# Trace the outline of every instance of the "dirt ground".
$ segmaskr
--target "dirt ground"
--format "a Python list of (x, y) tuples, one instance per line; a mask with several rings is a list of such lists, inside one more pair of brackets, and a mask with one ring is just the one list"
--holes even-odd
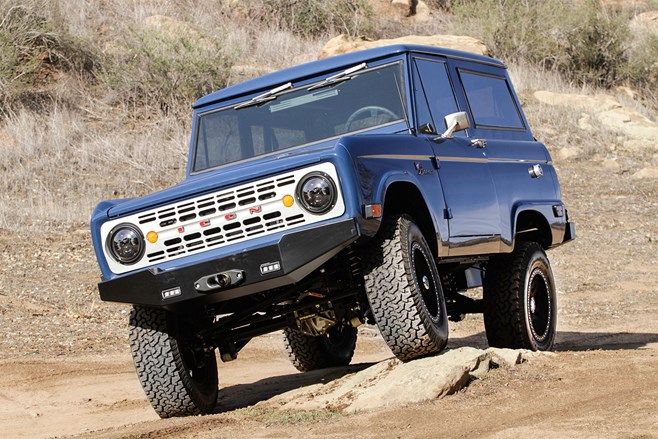
[[(432, 402), (350, 415), (333, 412), (287, 413), (253, 404), (306, 384), (324, 382), (392, 356), (374, 330), (362, 331), (353, 367), (298, 374), (285, 357), (279, 333), (258, 338), (245, 348), (237, 361), (220, 365), (221, 399), (217, 415), (160, 421), (152, 411), (135, 376), (126, 338), (127, 307), (98, 301), (95, 283), (99, 277), (85, 224), (43, 225), (49, 233), (0, 231), (0, 437), (90, 437), (113, 438), (172, 437), (193, 438), (244, 437), (493, 437), (658, 438), (658, 181), (631, 178), (640, 159), (620, 161), (620, 167), (611, 171), (595, 161), (563, 163), (559, 169), (565, 199), (577, 226), (578, 240), (549, 252), (558, 285), (559, 333), (555, 356), (509, 368), (498, 368), (454, 395)], [(465, 321), (452, 325), (450, 347), (466, 346), (487, 347), (480, 316), (468, 316)]]

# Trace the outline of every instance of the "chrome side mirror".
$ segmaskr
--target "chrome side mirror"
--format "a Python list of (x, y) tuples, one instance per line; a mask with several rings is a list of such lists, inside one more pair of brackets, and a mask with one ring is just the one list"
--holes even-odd
[(452, 137), (454, 132), (461, 131), (469, 128), (470, 126), (469, 120), (466, 112), (458, 112), (447, 115), (444, 119), (447, 130), (439, 137), (443, 138), (447, 138)]

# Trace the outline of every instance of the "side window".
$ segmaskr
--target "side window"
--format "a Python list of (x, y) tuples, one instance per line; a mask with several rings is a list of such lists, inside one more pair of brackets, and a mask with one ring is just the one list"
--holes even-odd
[(416, 116), (418, 128), (422, 132), (423, 132), (422, 128), (428, 126), (428, 123), (433, 129), (433, 131), (425, 131), (424, 133), (435, 133), (440, 129), (432, 119), (427, 101), (418, 70), (417, 64), (414, 64), (413, 71), (414, 69), (414, 90), (415, 102)]
[[(432, 117), (435, 129), (440, 133), (445, 128), (444, 117), (449, 114), (459, 111), (455, 97), (449, 79), (445, 64), (441, 62), (422, 59), (416, 59), (415, 61)], [(455, 135), (465, 135), (462, 132)]]
[(460, 75), (470, 109), (474, 119), (475, 126), (482, 126), (512, 129), (524, 129), (525, 127), (516, 104), (513, 98), (508, 84), (505, 78), (485, 75), (464, 71), (460, 71)]

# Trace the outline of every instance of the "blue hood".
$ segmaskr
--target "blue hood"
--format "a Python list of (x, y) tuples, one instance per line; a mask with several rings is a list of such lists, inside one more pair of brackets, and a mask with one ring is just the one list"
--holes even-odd
[[(233, 164), (216, 170), (193, 176), (188, 177), (187, 180), (175, 186), (141, 198), (130, 199), (115, 205), (108, 210), (108, 217), (113, 218), (164, 205), (237, 184), (247, 183), (251, 180), (264, 178), (269, 174), (275, 174), (287, 171), (293, 168), (302, 167), (312, 163), (319, 162), (323, 156), (332, 155), (338, 140), (282, 152), (280, 154), (250, 160), (239, 164)], [(265, 167), (269, 172), (263, 173)]]

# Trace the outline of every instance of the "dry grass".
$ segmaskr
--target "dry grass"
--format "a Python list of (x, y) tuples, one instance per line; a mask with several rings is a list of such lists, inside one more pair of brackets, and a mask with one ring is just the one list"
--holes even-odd
[(62, 223), (87, 221), (95, 204), (102, 199), (144, 195), (183, 179), (188, 143), (188, 125), (175, 119), (162, 117), (153, 122), (145, 122), (137, 128), (125, 126), (103, 126), (99, 132), (97, 123), (87, 121), (80, 113), (65, 109), (56, 109), (46, 115), (39, 115), (27, 110), (21, 110), (16, 115), (6, 118), (0, 129), (5, 140), (0, 143), (0, 167), (2, 174), (0, 197), (0, 228), (27, 229), (46, 226), (59, 227)]
[[(367, 30), (372, 37), (393, 37), (411, 33), (424, 34), (439, 33), (458, 26), (453, 16), (438, 10), (430, 22), (419, 24), (399, 23), (367, 15), (367, 10), (331, 12), (332, 25), (315, 31), (299, 28), (300, 21), (268, 20), (263, 9), (275, 0), (199, 2), (177, 2), (173, 0), (154, 0), (141, 2), (90, 0), (0, 0), (0, 211), (0, 227), (28, 231), (46, 228), (53, 231), (66, 224), (84, 225), (98, 200), (143, 195), (172, 185), (184, 178), (189, 137), (190, 104), (201, 95), (256, 74), (313, 60), (326, 40), (336, 32)], [(557, 149), (575, 142), (587, 144), (593, 153), (605, 154), (610, 133), (592, 135), (578, 131), (576, 111), (538, 106), (531, 97), (532, 90), (542, 89), (590, 94), (602, 91), (577, 80), (567, 80), (553, 69), (539, 67), (537, 63), (508, 59), (513, 80), (521, 95), (532, 126), (543, 140)], [(175, 19), (176, 30), (154, 27), (147, 18), (158, 15)], [(625, 102), (655, 120), (655, 103)], [(434, 2), (445, 6), (455, 2)]]

